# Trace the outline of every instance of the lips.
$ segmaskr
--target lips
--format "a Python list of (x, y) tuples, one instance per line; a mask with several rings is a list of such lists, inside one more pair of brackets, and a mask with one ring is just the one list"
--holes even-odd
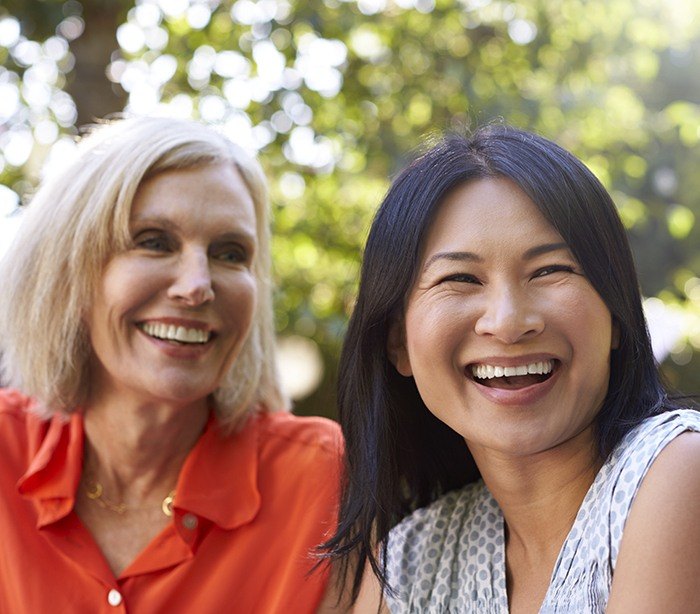
[(481, 363), (473, 363), (467, 367), (466, 372), (476, 382), (486, 387), (511, 390), (525, 388), (548, 380), (558, 365), (558, 361), (552, 359), (527, 362), (519, 364), (504, 365)]

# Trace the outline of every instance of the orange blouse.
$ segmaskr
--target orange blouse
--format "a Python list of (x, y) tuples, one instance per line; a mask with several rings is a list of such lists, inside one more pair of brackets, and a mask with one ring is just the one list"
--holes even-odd
[(0, 614), (58, 612), (215, 613), (233, 612), (270, 614), (313, 612), (321, 599), (328, 579), (325, 569), (308, 574), (315, 561), (310, 552), (335, 529), (342, 440), (337, 424), (322, 418), (299, 418), (286, 413), (259, 414), (251, 418), (240, 432), (223, 437), (212, 418), (182, 467), (176, 489), (173, 520), (116, 579), (91, 536), (73, 510), (82, 464), (84, 433), (80, 414), (44, 421), (28, 412), (33, 402), (16, 391), (0, 390)]

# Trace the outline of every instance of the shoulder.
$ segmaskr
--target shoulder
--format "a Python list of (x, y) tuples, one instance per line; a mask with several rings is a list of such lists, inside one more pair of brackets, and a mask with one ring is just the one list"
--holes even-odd
[(258, 415), (259, 428), (262, 440), (272, 443), (285, 443), (297, 447), (310, 447), (325, 451), (331, 454), (338, 454), (343, 449), (341, 432), (339, 424), (327, 418), (314, 416), (304, 417), (297, 416), (287, 412), (271, 412)]
[(33, 399), (14, 389), (0, 388), (0, 437), (6, 438), (10, 436), (14, 439), (24, 439), (43, 434), (50, 423), (36, 413), (36, 405)]
[(258, 442), (258, 457), (261, 471), (265, 473), (272, 472), (276, 474), (281, 471), (287, 479), (296, 478), (308, 484), (316, 478), (335, 483), (339, 481), (342, 469), (343, 449), (343, 441), (339, 425), (329, 419), (318, 417), (301, 417), (285, 412), (262, 413), (255, 417)]
[[(700, 431), (700, 413), (693, 410), (675, 410), (648, 418), (629, 432), (612, 453), (600, 471), (595, 486), (598, 503), (611, 521), (613, 565), (616, 558), (620, 539), (630, 508), (645, 477), (663, 450), (686, 431)], [(602, 506), (601, 499), (607, 500), (609, 504)]]
[[(623, 536), (628, 534), (628, 520), (643, 484), (652, 484), (654, 475), (665, 474), (669, 471), (669, 463), (661, 460), (669, 455), (677, 464), (683, 461), (675, 452), (678, 440), (685, 441), (687, 432), (700, 432), (700, 412), (692, 410), (675, 410), (648, 418), (628, 433), (612, 453), (601, 469), (590, 494), (592, 509), (589, 521), (600, 527), (607, 527), (612, 569), (616, 569)], [(681, 447), (685, 448), (687, 444), (681, 443)]]
[(10, 389), (0, 389), (0, 449), (2, 449), (3, 461), (2, 468), (11, 472), (24, 471), (27, 463), (42, 445), (51, 423), (37, 414), (35, 402), (29, 397), (16, 390)]
[(688, 430), (680, 433), (663, 448), (651, 466), (640, 487), (640, 497), (644, 492), (647, 497), (652, 497), (658, 507), (676, 503), (682, 506), (685, 510), (694, 509), (694, 516), (700, 512), (700, 428)]
[(651, 449), (660, 442), (669, 441), (685, 431), (700, 431), (700, 412), (692, 409), (679, 409), (662, 413), (648, 418), (633, 429), (624, 437), (619, 447), (635, 450)]
[(700, 412), (690, 409), (669, 411), (649, 418), (638, 425), (627, 434), (613, 451), (601, 470), (602, 477), (613, 483), (618, 483), (621, 475), (623, 484), (639, 484), (651, 465), (664, 448), (681, 434), (687, 431), (700, 431)]
[[(629, 446), (627, 457), (637, 460), (642, 467), (639, 480), (637, 498), (643, 497), (646, 502), (658, 507), (666, 506), (674, 502), (680, 505), (684, 501), (700, 508), (700, 412), (689, 410), (678, 410), (649, 419), (639, 430), (632, 439), (633, 445)], [(643, 506), (635, 501), (633, 509)], [(689, 505), (682, 505), (687, 510)], [(697, 498), (693, 500), (693, 492)]]
[(14, 389), (6, 388), (0, 388), (0, 415), (5, 416), (7, 415), (22, 416), (32, 407), (33, 403), (31, 398)]
[[(646, 419), (627, 434), (613, 451), (601, 470), (601, 481), (609, 483), (618, 490), (625, 489), (631, 500), (646, 473), (656, 458), (667, 445), (685, 431), (700, 431), (700, 412), (688, 409), (666, 412)], [(622, 495), (618, 494), (616, 499), (621, 499)]]
[(314, 417), (300, 417), (280, 412), (257, 415), (256, 483), (263, 503), (260, 518), (273, 518), (275, 523), (280, 519), (294, 527), (292, 532), (296, 535), (295, 539), (311, 531), (313, 535), (313, 546), (328, 538), (325, 532), (332, 532), (335, 527), (340, 486), (343, 469), (343, 457), (339, 425), (330, 420)]
[(640, 484), (625, 526), (611, 591), (610, 612), (653, 612), (657, 611), (674, 612), (700, 611), (700, 591), (697, 587), (697, 579), (700, 575), (700, 524), (697, 519), (700, 514), (700, 429), (695, 416), (689, 416), (690, 425), (678, 433), (659, 451)]

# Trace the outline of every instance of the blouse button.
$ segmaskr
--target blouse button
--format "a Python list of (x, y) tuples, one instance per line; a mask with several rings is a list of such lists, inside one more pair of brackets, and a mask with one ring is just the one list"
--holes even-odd
[(122, 596), (120, 592), (115, 589), (111, 589), (107, 596), (107, 600), (109, 604), (114, 607), (119, 606), (122, 602)]
[(182, 521), (184, 527), (189, 530), (193, 530), (197, 527), (198, 523), (197, 517), (194, 514), (188, 513), (183, 516)]

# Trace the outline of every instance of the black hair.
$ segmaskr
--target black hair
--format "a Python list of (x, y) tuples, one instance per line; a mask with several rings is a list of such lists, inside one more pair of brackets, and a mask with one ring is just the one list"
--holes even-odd
[(479, 479), (479, 473), (462, 437), (433, 416), (422, 401), (413, 379), (401, 376), (390, 362), (387, 347), (390, 324), (401, 316), (419, 264), (421, 246), (438, 207), (451, 190), (473, 179), (505, 177), (517, 184), (564, 239), (590, 282), (609, 309), (619, 334), (619, 346), (611, 352), (609, 390), (594, 425), (600, 457), (604, 460), (624, 435), (648, 416), (676, 407), (668, 398), (655, 362), (644, 316), (634, 262), (623, 226), (608, 192), (580, 160), (556, 144), (535, 134), (506, 126), (496, 125), (479, 129), (470, 136), (449, 135), (403, 170), (392, 184), (375, 217), (365, 249), (357, 303), (349, 325), (339, 364), (338, 403), (340, 420), (346, 441), (346, 468), (337, 533), (321, 547), (341, 564), (341, 577), (352, 578), (351, 591), (354, 601), (367, 562), (386, 588), (383, 558), (378, 551), (392, 526), (415, 509), (428, 504), (444, 493)]

